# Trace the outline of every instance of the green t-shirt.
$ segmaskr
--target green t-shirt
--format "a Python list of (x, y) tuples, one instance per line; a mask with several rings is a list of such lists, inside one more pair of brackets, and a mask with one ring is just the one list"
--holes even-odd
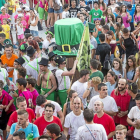
[(92, 19), (97, 18), (101, 18), (102, 14), (103, 14), (101, 10), (99, 8), (98, 10), (92, 9), (89, 14), (90, 16), (91, 14), (91, 21), (93, 24), (94, 20)]
[[(2, 5), (3, 7), (6, 2), (4, 1), (6, 0), (0, 0), (0, 8), (1, 10)], [(0, 15), (2, 12), (0, 11)]]
[(94, 77), (100, 77), (103, 82), (104, 77), (103, 73), (101, 71), (97, 71), (95, 72), (90, 75), (90, 79), (92, 79)]

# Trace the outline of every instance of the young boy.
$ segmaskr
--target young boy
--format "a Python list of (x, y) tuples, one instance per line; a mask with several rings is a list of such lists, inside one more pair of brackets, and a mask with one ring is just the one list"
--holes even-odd
[(66, 4), (64, 6), (64, 11), (62, 13), (62, 19), (69, 18), (69, 10), (68, 12), (69, 8), (69, 6), (70, 5)]
[(32, 94), (33, 96), (33, 109), (35, 112), (36, 103), (36, 99), (39, 95), (39, 94), (35, 88), (36, 82), (37, 81), (33, 78), (28, 78), (27, 80), (27, 84), (26, 88), (28, 88)]
[(113, 14), (115, 15), (115, 19), (119, 14), (120, 16), (120, 7), (118, 6), (119, 7), (115, 7), (115, 12)]
[(86, 26), (86, 22), (87, 23), (85, 19), (84, 13), (80, 13), (80, 19), (82, 22), (84, 26)]
[(6, 39), (10, 39), (10, 27), (7, 23), (7, 19), (5, 18), (3, 19), (3, 23), (2, 27), (6, 36), (5, 40)]
[(0, 33), (0, 58), (4, 53), (4, 41), (6, 37), (5, 33)]
[(127, 128), (123, 125), (117, 125), (116, 128), (116, 139), (119, 140), (117, 139), (121, 140), (125, 140), (127, 131)]
[(131, 32), (135, 31), (134, 30), (134, 22), (133, 24), (134, 20), (135, 7), (131, 7), (133, 6), (130, 4), (129, 4), (127, 6), (127, 11), (130, 15), (132, 18), (130, 22)]

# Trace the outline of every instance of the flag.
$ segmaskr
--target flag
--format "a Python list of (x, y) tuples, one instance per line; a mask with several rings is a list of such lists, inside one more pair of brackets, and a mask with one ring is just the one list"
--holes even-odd
[(78, 62), (77, 66), (79, 72), (80, 71), (83, 69), (90, 69), (90, 61), (91, 57), (90, 46), (90, 40), (89, 31), (89, 27), (90, 26), (86, 25), (83, 32), (82, 38), (80, 43), (79, 48), (77, 55)]

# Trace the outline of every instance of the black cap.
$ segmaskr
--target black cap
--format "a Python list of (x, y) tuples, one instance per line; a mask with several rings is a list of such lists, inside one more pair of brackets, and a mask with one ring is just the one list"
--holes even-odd
[(43, 57), (42, 57), (40, 62), (38, 62), (39, 65), (48, 66), (49, 66), (48, 63), (48, 59), (47, 59)]
[(26, 52), (26, 50), (28, 47), (29, 46), (25, 43), (23, 43), (19, 48), (20, 51), (25, 52)]
[(57, 55), (54, 60), (58, 65), (64, 63), (62, 62), (66, 61), (66, 57), (63, 57), (59, 55)]
[(31, 57), (32, 56), (35, 54), (35, 49), (31, 46), (29, 46), (26, 51), (27, 51), (27, 56)]
[(52, 52), (51, 51), (48, 55), (49, 57), (49, 62), (50, 60), (50, 59), (56, 55), (57, 54), (55, 54)]
[(22, 65), (26, 62), (25, 61), (22, 57), (20, 57), (14, 61), (18, 63), (21, 65)]

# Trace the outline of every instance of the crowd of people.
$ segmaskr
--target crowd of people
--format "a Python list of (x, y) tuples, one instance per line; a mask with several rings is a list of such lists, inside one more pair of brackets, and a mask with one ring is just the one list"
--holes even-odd
[[(124, 1), (118, 0), (100, 0), (96, 1), (74, 0), (34, 0), (1, 0), (0, 3), (0, 139), (6, 140), (43, 140), (95, 140), (126, 140), (140, 140), (140, 50), (140, 0), (128, 0)], [(67, 70), (67, 58), (63, 56), (55, 54), (54, 51), (56, 48), (54, 25), (57, 20), (62, 20), (67, 18), (78, 18), (83, 26), (88, 26), (91, 48), (91, 57), (89, 69), (82, 69), (79, 73), (79, 78), (71, 84), (71, 77), (78, 73), (76, 68), (78, 63), (78, 59), (70, 63), (74, 65), (71, 69)], [(40, 30), (46, 30), (46, 39), (43, 39), (40, 35)], [(14, 34), (16, 30), (16, 37)]]

